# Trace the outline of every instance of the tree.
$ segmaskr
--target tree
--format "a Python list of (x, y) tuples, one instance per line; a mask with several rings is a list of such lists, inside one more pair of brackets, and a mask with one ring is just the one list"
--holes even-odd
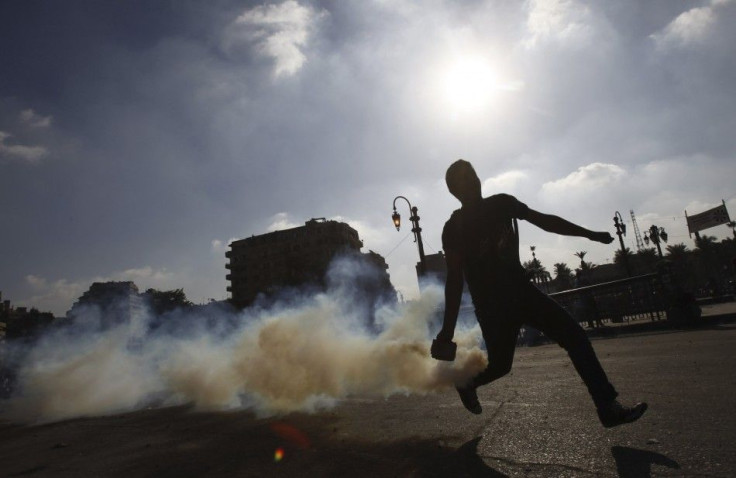
[(643, 248), (636, 252), (634, 256), (634, 260), (640, 273), (649, 273), (654, 272), (659, 261), (659, 257), (656, 248)]
[(696, 281), (692, 263), (690, 257), (692, 254), (684, 243), (678, 243), (666, 246), (666, 258), (668, 259), (673, 277), (674, 284), (677, 288), (688, 291), (694, 290)]
[(551, 276), (544, 266), (541, 263), (538, 259), (534, 258), (531, 260), (523, 263), (522, 265), (529, 275), (533, 278), (534, 282), (539, 283), (543, 283), (551, 280)]
[(716, 244), (717, 240), (715, 236), (702, 235), (696, 234), (695, 241), (696, 246), (699, 250), (703, 251), (708, 250)]
[(619, 266), (625, 270), (627, 262), (631, 266), (633, 262), (634, 253), (632, 252), (630, 248), (626, 247), (623, 249), (616, 249), (614, 256), (614, 264)]
[(157, 315), (161, 315), (179, 308), (183, 308), (185, 309), (190, 307), (194, 304), (188, 300), (182, 288), (166, 291), (160, 291), (150, 288), (143, 294), (150, 302), (153, 312)]
[(574, 278), (573, 271), (564, 263), (555, 263), (554, 266), (555, 279), (554, 279), (557, 284), (559, 289), (562, 290), (568, 289), (573, 287), (574, 282)]
[(736, 221), (730, 221), (725, 224), (732, 229), (733, 237), (736, 238)]
[(585, 274), (584, 279), (586, 281), (590, 280), (590, 277), (587, 277), (588, 273), (597, 266), (590, 262), (583, 261), (587, 251), (579, 251), (573, 254), (581, 259), (580, 266), (576, 271), (581, 274)]
[(670, 259), (674, 261), (680, 261), (684, 260), (689, 252), (687, 246), (683, 243), (678, 243), (666, 246), (666, 256)]
[(574, 255), (581, 259), (581, 267), (579, 268), (583, 269), (584, 267), (585, 261), (584, 263), (584, 258), (587, 253), (587, 251), (579, 251), (574, 253)]

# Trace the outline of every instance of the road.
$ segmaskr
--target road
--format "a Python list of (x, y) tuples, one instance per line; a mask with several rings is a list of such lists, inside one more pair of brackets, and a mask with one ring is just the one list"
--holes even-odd
[[(23, 426), (0, 420), (0, 476), (180, 477), (195, 476), (530, 476), (604, 476), (637, 477), (660, 476), (736, 477), (734, 393), (736, 388), (736, 324), (730, 321), (686, 331), (653, 331), (611, 338), (593, 339), (594, 347), (623, 401), (647, 400), (651, 408), (640, 422), (612, 429), (602, 429), (586, 391), (563, 350), (554, 345), (518, 349), (512, 374), (479, 391), (484, 413), (476, 417), (463, 409), (454, 390), (432, 395), (393, 396), (387, 399), (351, 398), (324, 412), (258, 419), (246, 411), (220, 412), (197, 412), (186, 407), (146, 410), (108, 417), (86, 418), (36, 426)], [(283, 459), (275, 460), (276, 449), (283, 450)]]

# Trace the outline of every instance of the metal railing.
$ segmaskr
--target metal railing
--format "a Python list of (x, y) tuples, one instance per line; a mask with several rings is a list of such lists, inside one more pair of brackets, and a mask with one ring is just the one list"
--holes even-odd
[(665, 318), (668, 305), (668, 299), (667, 288), (662, 275), (655, 273), (624, 279), (548, 294), (580, 322), (599, 325), (606, 320), (617, 323), (643, 319), (659, 320)]

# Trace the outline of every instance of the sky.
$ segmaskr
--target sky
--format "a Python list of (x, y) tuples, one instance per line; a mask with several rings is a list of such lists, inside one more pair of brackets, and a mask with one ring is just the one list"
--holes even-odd
[[(694, 247), (683, 218), (726, 202), (732, 218), (736, 215), (736, 54), (736, 1), (620, 0), (447, 1), (359, 0), (322, 1), (67, 1), (6, 0), (0, 6), (0, 291), (16, 306), (33, 306), (62, 316), (94, 281), (134, 280), (140, 289), (182, 289), (196, 303), (227, 298), (225, 256), (230, 241), (298, 225), (319, 216), (350, 223), (364, 241), (364, 251), (373, 250), (386, 257), (392, 282), (407, 300), (419, 296), (414, 268), (418, 255), (410, 234), (408, 205), (396, 203), (406, 225), (398, 233), (391, 223), (392, 199), (401, 194), (418, 208), (426, 253), (441, 251), (441, 227), (459, 203), (445, 190), (444, 171), (460, 157), (474, 163), (486, 194), (509, 193), (539, 212), (554, 213), (591, 229), (615, 232), (612, 217), (619, 210), (627, 226), (626, 247), (636, 250), (630, 211), (634, 210), (641, 234), (653, 224), (665, 228), (671, 242)], [(586, 259), (600, 265), (612, 261), (618, 242), (605, 246), (579, 238), (554, 236), (521, 222), (521, 260), (531, 260), (530, 245), (536, 246), (536, 257), (551, 271), (555, 262), (577, 265), (576, 251), (588, 251)], [(704, 232), (723, 239), (732, 233), (725, 225)]]

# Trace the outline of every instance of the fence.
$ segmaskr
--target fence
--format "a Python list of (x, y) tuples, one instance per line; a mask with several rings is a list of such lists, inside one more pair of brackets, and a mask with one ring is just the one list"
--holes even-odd
[(550, 296), (576, 318), (580, 322), (587, 322), (591, 325), (600, 325), (603, 321), (608, 320), (615, 323), (646, 318), (653, 320), (665, 319), (668, 306), (668, 300), (665, 286), (662, 275), (654, 273), (569, 290), (550, 294)]

